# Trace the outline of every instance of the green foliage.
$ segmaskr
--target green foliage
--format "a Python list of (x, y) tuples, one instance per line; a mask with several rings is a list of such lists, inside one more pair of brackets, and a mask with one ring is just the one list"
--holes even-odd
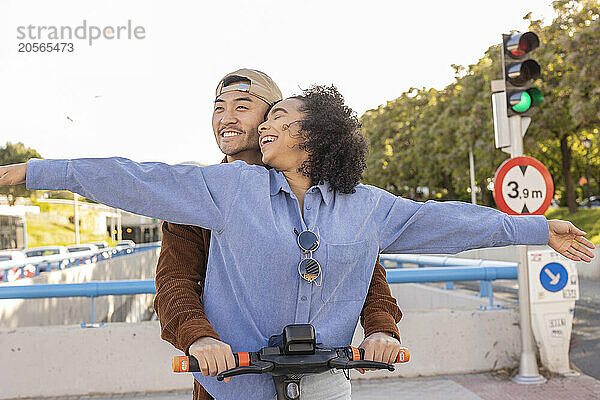
[[(364, 130), (371, 143), (371, 152), (368, 158), (365, 181), (396, 193), (418, 199), (443, 199), (470, 200), (468, 151), (472, 149), (475, 161), (475, 181), (481, 192), (480, 203), (493, 206), (492, 194), (487, 188), (497, 168), (509, 156), (495, 148), (491, 106), (490, 81), (502, 77), (500, 44), (489, 48), (477, 63), (466, 67), (451, 65), (456, 74), (455, 82), (441, 90), (412, 88), (387, 104), (366, 112), (361, 118)], [(531, 30), (538, 34), (542, 45), (532, 54), (542, 67), (542, 78), (536, 83), (547, 100), (537, 108), (524, 143), (525, 153), (541, 160), (549, 169), (555, 181), (556, 193), (566, 205), (568, 197), (571, 212), (575, 211), (575, 196), (584, 192), (575, 185), (585, 173), (585, 152), (580, 141), (587, 136), (593, 140), (590, 156), (591, 193), (597, 193), (600, 176), (599, 137), (600, 115), (600, 6), (597, 1), (555, 1), (556, 18), (548, 27), (526, 15)], [(421, 188), (429, 188), (429, 195), (423, 195)]]
[(595, 244), (600, 244), (600, 208), (593, 208), (589, 209), (585, 208), (580, 208), (576, 213), (569, 213), (569, 210), (565, 207), (561, 207), (548, 210), (545, 215), (549, 219), (558, 219), (570, 221), (580, 229), (587, 233), (586, 238)]
[[(49, 218), (43, 213), (39, 215), (33, 214), (27, 214), (27, 228), (28, 246), (33, 247), (49, 245), (66, 245), (75, 243), (75, 229), (73, 224)], [(80, 239), (81, 243), (96, 241), (110, 241), (109, 233), (98, 233), (84, 226), (80, 227)]]
[[(24, 146), (24, 144), (19, 142), (15, 144), (8, 142), (4, 147), (0, 147), (0, 165), (5, 165), (25, 162), (31, 158), (41, 158), (38, 152), (33, 149)], [(9, 204), (13, 205), (17, 197), (29, 196), (31, 192), (25, 189), (25, 184), (20, 185), (0, 187), (0, 194), (4, 194), (8, 196)]]

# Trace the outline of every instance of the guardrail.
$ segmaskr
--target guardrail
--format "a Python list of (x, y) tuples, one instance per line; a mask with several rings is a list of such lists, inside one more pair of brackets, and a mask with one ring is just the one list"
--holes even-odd
[(12, 281), (23, 278), (27, 278), (37, 276), (42, 272), (46, 272), (52, 270), (60, 270), (84, 264), (89, 264), (115, 257), (134, 253), (160, 247), (160, 242), (138, 244), (134, 247), (126, 245), (120, 245), (103, 249), (96, 251), (84, 251), (65, 254), (61, 254), (35, 257), (31, 257), (24, 260), (14, 261), (6, 261), (0, 262), (0, 281)]
[[(453, 281), (479, 280), (480, 297), (488, 297), (490, 301), (490, 307), (494, 308), (492, 281), (498, 279), (510, 279), (514, 280), (518, 279), (518, 263), (512, 262), (461, 258), (442, 256), (416, 255), (406, 254), (387, 254), (379, 256), (382, 262), (387, 261), (395, 263), (396, 268), (400, 268), (404, 271), (416, 271), (413, 269), (403, 269), (404, 264), (413, 264), (418, 266), (417, 271), (425, 267), (442, 267), (441, 270), (448, 271), (448, 268), (452, 268), (457, 273), (445, 274), (447, 278), (435, 280), (435, 282), (446, 282), (446, 289), (453, 289)], [(477, 268), (475, 275), (479, 274), (483, 277), (479, 279), (463, 279), (458, 268), (472, 268)], [(394, 274), (395, 269), (388, 269), (387, 274), (389, 282), (390, 274)], [(427, 268), (428, 271), (433, 271), (435, 268)], [(405, 275), (410, 276), (411, 272)], [(424, 274), (421, 276), (428, 276)]]
[[(482, 260), (467, 260), (473, 265), (467, 266), (456, 266), (451, 264), (461, 264), (464, 259), (445, 260), (429, 258), (427, 263), (435, 263), (446, 267), (410, 268), (387, 269), (387, 279), (389, 283), (417, 283), (455, 281), (479, 281), (489, 285), (489, 292), (490, 308), (494, 308), (493, 295), (491, 288), (492, 281), (499, 279), (518, 279), (517, 264)], [(94, 298), (99, 296), (118, 295), (155, 294), (156, 290), (154, 280), (123, 280), (119, 281), (99, 281), (69, 284), (39, 284), (24, 286), (8, 286), (0, 287), (0, 299), (24, 299), (62, 297), (89, 297), (91, 301), (91, 322), (94, 323)], [(408, 263), (413, 261), (401, 261), (411, 259), (400, 256), (382, 256), (380, 260), (388, 260)], [(149, 249), (153, 246), (146, 246), (142, 248)]]
[[(24, 286), (12, 286), (0, 287), (0, 299), (25, 299), (48, 298), (71, 297), (89, 297), (91, 304), (91, 312), (90, 317), (92, 326), (94, 323), (94, 298), (99, 296), (118, 295), (155, 294), (156, 290), (154, 280), (116, 280), (112, 281), (95, 281), (82, 283), (62, 284), (39, 284)], [(81, 327), (87, 326), (84, 322)]]

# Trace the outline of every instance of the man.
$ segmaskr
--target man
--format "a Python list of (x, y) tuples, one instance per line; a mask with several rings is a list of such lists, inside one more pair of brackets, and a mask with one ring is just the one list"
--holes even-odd
[[(198, 359), (203, 375), (215, 376), (222, 371), (236, 367), (231, 349), (228, 344), (221, 342), (206, 316), (202, 304), (202, 296), (207, 266), (210, 232), (202, 228), (165, 222), (162, 227), (163, 237), (161, 252), (157, 267), (156, 280), (157, 293), (154, 305), (161, 324), (161, 337), (189, 355), (193, 355)], [(217, 86), (212, 123), (215, 138), (222, 152), (226, 155), (223, 162), (242, 160), (249, 164), (262, 164), (258, 141), (258, 125), (264, 121), (266, 113), (274, 103), (283, 99), (280, 90), (270, 77), (257, 70), (241, 69), (225, 76)], [(366, 350), (365, 359), (390, 363), (396, 356), (400, 347), (399, 334), (396, 324), (401, 319), (401, 312), (391, 294), (384, 268), (377, 262), (360, 318), (366, 337), (360, 346)], [(207, 400), (212, 398), (195, 379), (194, 384), (194, 400)]]

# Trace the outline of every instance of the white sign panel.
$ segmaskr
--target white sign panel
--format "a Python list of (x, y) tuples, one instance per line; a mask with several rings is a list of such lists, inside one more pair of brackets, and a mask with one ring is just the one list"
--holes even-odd
[[(579, 299), (579, 290), (577, 270), (574, 262), (562, 256), (553, 250), (550, 249), (546, 250), (532, 250), (528, 252), (530, 297), (531, 303), (551, 302), (562, 301), (574, 301)], [(559, 328), (560, 321), (549, 320), (548, 324)]]

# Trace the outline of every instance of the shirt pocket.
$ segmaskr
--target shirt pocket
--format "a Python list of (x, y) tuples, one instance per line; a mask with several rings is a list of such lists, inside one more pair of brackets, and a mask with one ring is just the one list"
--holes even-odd
[(321, 293), (323, 303), (335, 302), (358, 301), (364, 301), (367, 291), (368, 280), (366, 278), (368, 266), (366, 265), (367, 261), (367, 241), (345, 244), (326, 244), (327, 258), (326, 264), (322, 267), (323, 281)]

